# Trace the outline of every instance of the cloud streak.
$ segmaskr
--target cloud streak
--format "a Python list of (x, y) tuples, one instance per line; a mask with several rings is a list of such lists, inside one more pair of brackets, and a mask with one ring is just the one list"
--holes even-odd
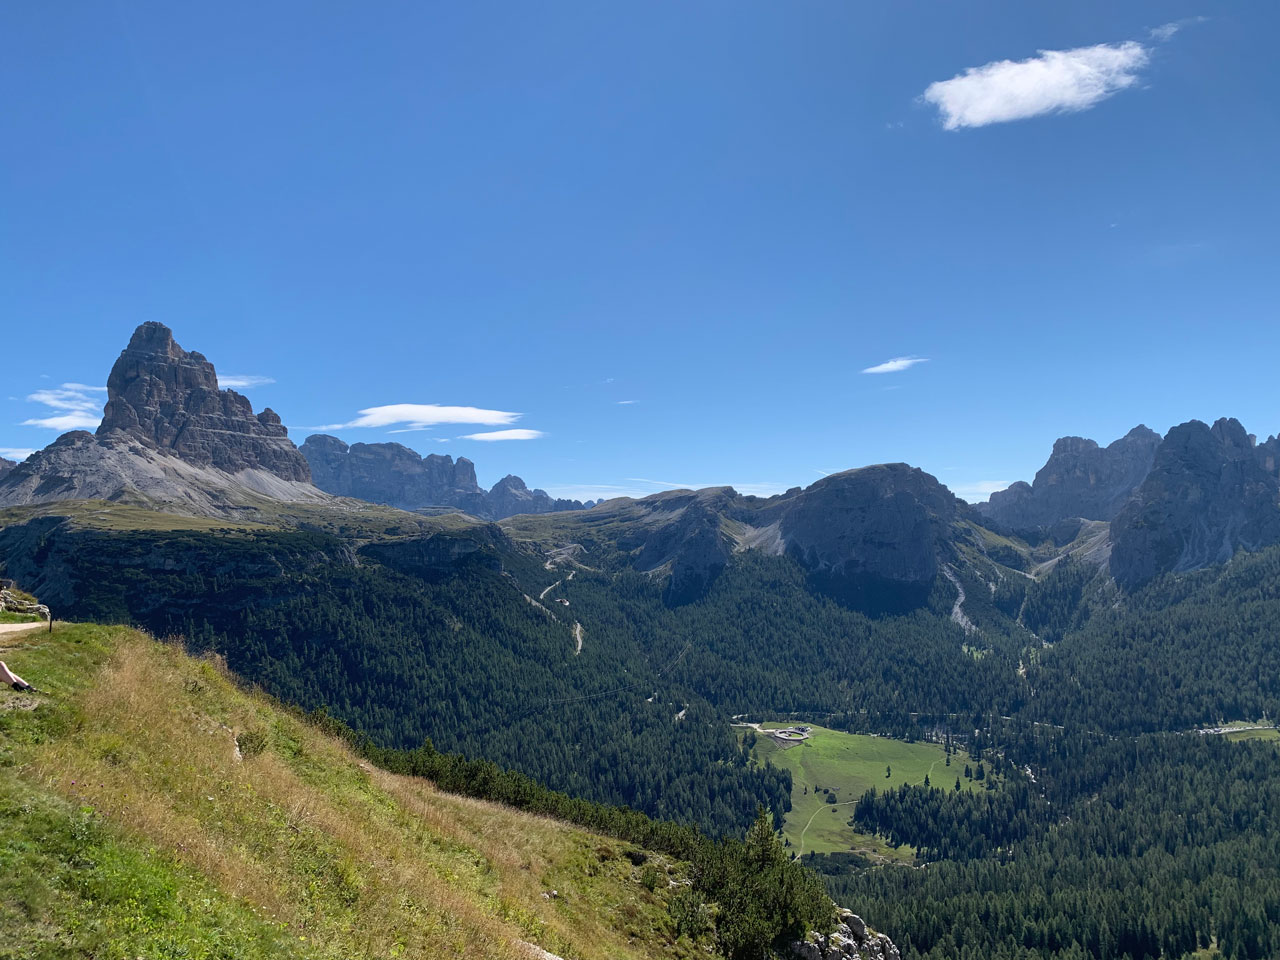
[(860, 372), (867, 374), (881, 374), (901, 372), (919, 363), (928, 362), (928, 358), (913, 356), (905, 356), (891, 359), (864, 369)]
[(510, 429), (505, 430), (475, 433), (462, 436), (458, 438), (486, 442), (518, 440), (531, 440), (540, 439), (546, 435), (541, 431), (532, 429)]
[(426, 429), (441, 424), (474, 424), (486, 426), (499, 426), (515, 423), (523, 414), (466, 406), (402, 403), (372, 407), (360, 410), (356, 418), (347, 422), (321, 426), (314, 429), (331, 430), (354, 428), (377, 428), (402, 427), (395, 433)]
[(78, 429), (95, 429), (102, 420), (103, 395), (107, 388), (71, 382), (63, 384), (59, 387), (39, 390), (27, 396), (27, 401), (44, 405), (48, 409), (46, 415), (22, 421), (22, 425), (57, 430), (61, 432)]
[[(944, 130), (956, 130), (1024, 119), (1049, 114), (1085, 111), (1139, 82), (1139, 72), (1150, 62), (1150, 49), (1135, 40), (1064, 50), (1039, 50), (1037, 56), (1022, 61), (1001, 60), (970, 68), (948, 80), (931, 83), (921, 97), (939, 110)], [(1155, 39), (1166, 40), (1178, 30), (1172, 23), (1152, 32)]]
[(0, 457), (16, 461), (22, 461), (36, 452), (33, 448), (14, 448), (0, 447)]
[(249, 389), (276, 383), (275, 379), (267, 376), (253, 375), (226, 374), (217, 376), (219, 388), (228, 389)]

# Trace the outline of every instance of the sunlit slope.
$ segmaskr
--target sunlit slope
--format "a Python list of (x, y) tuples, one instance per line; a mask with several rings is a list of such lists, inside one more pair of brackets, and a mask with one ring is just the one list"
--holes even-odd
[(679, 956), (698, 950), (686, 940), (674, 942), (666, 902), (685, 866), (651, 854), (644, 865), (627, 844), (507, 808), (439, 792), (427, 782), (380, 772), (264, 696), (243, 692), (213, 661), (196, 659), (127, 628), (59, 624), (54, 632), (3, 638), (0, 658), (44, 692), (36, 697), (0, 689), (0, 957), (528, 957), (528, 942), (574, 959)]

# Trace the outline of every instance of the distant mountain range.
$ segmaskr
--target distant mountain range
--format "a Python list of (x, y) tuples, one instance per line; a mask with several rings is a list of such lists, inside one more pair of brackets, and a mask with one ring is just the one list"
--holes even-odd
[(474, 465), (468, 458), (433, 454), (424, 457), (400, 443), (347, 444), (333, 436), (321, 434), (309, 436), (299, 449), (310, 465), (313, 483), (324, 491), (340, 496), (357, 498), (407, 510), (452, 507), (481, 518), (500, 519), (517, 514), (578, 510), (595, 504), (572, 500), (554, 499), (541, 489), (529, 490), (522, 478), (510, 474), (487, 492), (477, 483)]
[[(993, 550), (1001, 563), (1028, 570), (1045, 560), (1044, 547), (1104, 565), (1121, 586), (1135, 587), (1163, 573), (1198, 569), (1280, 541), (1280, 438), (1259, 444), (1235, 419), (1175, 426), (1164, 438), (1142, 425), (1106, 447), (1079, 437), (1060, 438), (1032, 483), (1018, 482), (975, 507), (960, 501), (932, 476), (905, 464), (878, 465), (839, 473), (771, 498), (744, 497), (729, 487), (665, 492), (638, 500), (622, 498), (597, 504), (558, 500), (510, 475), (485, 492), (469, 459), (423, 455), (397, 443), (352, 444), (321, 433), (296, 448), (274, 410), (254, 412), (247, 397), (219, 388), (215, 370), (202, 354), (183, 350), (162, 323), (143, 323), (109, 373), (104, 419), (95, 434), (74, 430), (16, 466), (0, 460), (0, 507), (74, 500), (107, 500), (197, 517), (251, 518), (289, 503), (324, 510), (361, 500), (424, 514), (460, 511), (485, 521), (523, 515), (564, 514), (564, 520), (536, 534), (572, 542), (608, 542), (636, 570), (667, 577), (666, 596), (676, 603), (699, 597), (737, 551), (791, 555), (822, 585), (870, 609), (897, 609), (921, 603), (947, 565)], [(1002, 546), (983, 530), (1017, 538)]]
[(540, 490), (530, 491), (519, 477), (508, 476), (487, 493), (477, 485), (471, 461), (434, 456), (424, 459), (400, 444), (345, 445), (334, 437), (316, 436), (299, 452), (277, 414), (268, 407), (255, 415), (248, 399), (231, 389), (220, 389), (213, 365), (200, 353), (181, 349), (167, 326), (152, 321), (139, 326), (110, 371), (103, 419), (96, 432), (71, 431), (20, 464), (0, 460), (0, 506), (94, 499), (150, 506), (187, 516), (245, 517), (269, 502), (324, 504), (346, 495), (407, 509), (450, 506), (490, 520), (518, 513), (583, 508), (578, 501), (556, 501)]

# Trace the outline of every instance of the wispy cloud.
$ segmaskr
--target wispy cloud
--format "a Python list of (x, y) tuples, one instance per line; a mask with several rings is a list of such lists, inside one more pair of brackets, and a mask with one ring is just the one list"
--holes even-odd
[(541, 438), (546, 435), (541, 431), (532, 429), (510, 429), (505, 430), (477, 433), (464, 435), (458, 438), (486, 442), (517, 440), (532, 440)]
[(0, 457), (11, 460), (20, 461), (25, 459), (37, 451), (30, 448), (16, 448), (0, 447)]
[(983, 501), (989, 498), (991, 494), (1005, 489), (1011, 485), (1012, 481), (1004, 480), (981, 480), (952, 486), (950, 488), (954, 494), (971, 503)]
[(633, 405), (638, 402), (634, 400), (620, 400), (615, 402), (619, 405)]
[[(949, 80), (930, 83), (921, 98), (939, 109), (944, 129), (956, 130), (1024, 119), (1046, 114), (1084, 111), (1139, 82), (1139, 71), (1150, 62), (1150, 49), (1141, 43), (1132, 40), (1064, 50), (1041, 50), (1036, 57), (1019, 61), (1003, 60), (968, 69)], [(1173, 24), (1156, 29), (1167, 32), (1166, 40), (1178, 31)]]
[(220, 388), (229, 389), (250, 389), (255, 387), (273, 384), (276, 382), (274, 378), (257, 375), (221, 374), (217, 377)]
[(324, 425), (313, 429), (330, 430), (353, 428), (384, 428), (401, 426), (400, 432), (426, 429), (439, 424), (475, 424), (489, 426), (497, 426), (515, 423), (523, 414), (466, 406), (402, 403), (372, 407), (358, 411), (359, 416), (348, 422)]
[(892, 359), (861, 370), (865, 374), (880, 374), (900, 372), (920, 363), (927, 362), (928, 358), (913, 356), (906, 356)]
[(1167, 42), (1176, 34), (1185, 27), (1190, 25), (1207, 22), (1210, 18), (1203, 16), (1192, 16), (1161, 25), (1150, 30), (1149, 35), (1151, 39), (1161, 43)]
[(60, 387), (39, 390), (29, 395), (26, 401), (41, 404), (47, 408), (47, 415), (24, 420), (21, 425), (32, 426), (61, 431), (96, 428), (102, 419), (103, 396), (107, 388), (74, 383), (63, 383)]

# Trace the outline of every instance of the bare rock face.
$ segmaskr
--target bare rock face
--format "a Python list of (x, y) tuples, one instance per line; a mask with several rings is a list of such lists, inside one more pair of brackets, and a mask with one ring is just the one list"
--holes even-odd
[(1220, 419), (1211, 427), (1195, 419), (1171, 429), (1158, 450), (1150, 473), (1111, 525), (1111, 572), (1118, 582), (1132, 589), (1163, 573), (1192, 570), (1229, 560), (1238, 550), (1256, 550), (1280, 541), (1280, 474), (1275, 466), (1279, 445), (1274, 438), (1260, 447), (1236, 419)]
[(484, 503), (484, 491), (477, 485), (473, 465), (464, 458), (454, 461), (451, 456), (431, 455), (424, 457), (399, 443), (354, 444), (349, 446), (338, 438), (326, 435), (312, 435), (302, 444), (301, 453), (309, 462), (315, 484), (323, 490), (341, 496), (349, 496), (410, 510), (433, 506), (455, 506), (474, 514)]
[(616, 543), (637, 570), (668, 573), (667, 602), (683, 603), (702, 595), (737, 551), (752, 550), (793, 556), (809, 573), (815, 585), (870, 613), (907, 610), (924, 602), (940, 569), (939, 558), (948, 548), (952, 525), (963, 505), (932, 476), (904, 464), (885, 464), (847, 471), (767, 499), (740, 495), (730, 487), (669, 491), (638, 500), (622, 499), (604, 502), (582, 517), (594, 529), (621, 528)]
[(553, 498), (541, 489), (530, 490), (519, 476), (508, 475), (494, 485), (488, 493), (486, 499), (487, 516), (495, 520), (519, 514), (535, 514), (584, 509), (584, 504), (579, 501)]
[(255, 416), (249, 400), (233, 390), (219, 390), (214, 366), (200, 353), (184, 351), (174, 340), (169, 327), (150, 321), (139, 326), (112, 369), (107, 381), (108, 399), (97, 435), (100, 439), (134, 438), (153, 450), (173, 455), (195, 466), (209, 466), (231, 473), (248, 469), (262, 469), (284, 480), (310, 482), (310, 466), (291, 441), (278, 415), (268, 407)]
[(348, 496), (409, 510), (418, 510), (429, 507), (454, 507), (479, 517), (495, 520), (518, 514), (584, 509), (579, 501), (555, 500), (541, 490), (530, 490), (521, 478), (509, 475), (499, 482), (487, 493), (477, 483), (474, 465), (469, 459), (431, 454), (424, 457), (399, 443), (348, 444), (330, 435), (313, 435), (304, 442), (301, 451), (310, 464), (314, 481), (319, 488), (335, 495)]
[(980, 514), (1007, 528), (1019, 531), (1045, 531), (1064, 519), (1076, 518), (1109, 521), (1117, 515), (1148, 473), (1161, 440), (1157, 433), (1140, 424), (1123, 437), (1103, 448), (1091, 440), (1078, 437), (1064, 437), (1056, 441), (1049, 459), (1037, 474), (1032, 484), (1019, 481), (1005, 490), (992, 494), (987, 503), (977, 505)]
[(17, 466), (16, 462), (0, 457), (0, 478), (2, 478)]
[(0, 477), (0, 507), (75, 499), (100, 499), (158, 507), (171, 512), (202, 516), (237, 516), (264, 499), (326, 503), (331, 497), (311, 485), (309, 466), (288, 437), (279, 417), (268, 408), (255, 416), (248, 400), (234, 391), (218, 389), (215, 369), (201, 354), (181, 350), (164, 324), (146, 323), (138, 327), (110, 373), (104, 418), (96, 433), (70, 431)]
[(839, 909), (837, 929), (828, 935), (812, 933), (804, 940), (793, 943), (790, 948), (791, 954), (797, 960), (900, 960), (900, 951), (886, 935), (872, 931), (860, 917), (845, 909)]
[(780, 533), (788, 551), (810, 570), (854, 586), (866, 579), (928, 590), (938, 572), (938, 549), (958, 511), (958, 500), (940, 482), (922, 470), (900, 463), (866, 467), (827, 476), (780, 506)]

